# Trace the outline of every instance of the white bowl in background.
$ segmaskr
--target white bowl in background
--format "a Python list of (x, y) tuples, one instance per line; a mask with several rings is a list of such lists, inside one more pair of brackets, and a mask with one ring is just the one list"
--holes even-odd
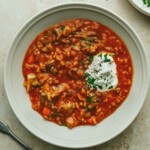
[(143, 0), (129, 0), (130, 3), (138, 10), (142, 13), (148, 16), (150, 16), (150, 7), (148, 7), (144, 4)]
[[(89, 4), (77, 3), (69, 3), (53, 7), (43, 11), (28, 21), (22, 28), (17, 35), (12, 44), (7, 56), (4, 73), (5, 90), (10, 104), (15, 114), (22, 124), (32, 133), (36, 136), (45, 141), (52, 144), (64, 147), (75, 148), (79, 148), (90, 147), (96, 145), (101, 144), (111, 139), (121, 133), (124, 129), (128, 127), (135, 118), (139, 112), (144, 102), (147, 93), (149, 81), (149, 72), (147, 58), (145, 52), (139, 39), (131, 27), (122, 19), (118, 16), (107, 10), (103, 8)], [(97, 125), (95, 126), (79, 126), (72, 129), (57, 125), (51, 122), (45, 120), (36, 112), (31, 108), (30, 100), (28, 94), (23, 86), (23, 82), (24, 80), (22, 72), (22, 63), (26, 52), (28, 47), (32, 41), (36, 36), (38, 34), (48, 27), (52, 25), (71, 18), (85, 18), (97, 21), (107, 26), (117, 33), (123, 40), (127, 46), (131, 55), (133, 63), (134, 69), (134, 74), (132, 87), (129, 95), (120, 107), (111, 115)]]

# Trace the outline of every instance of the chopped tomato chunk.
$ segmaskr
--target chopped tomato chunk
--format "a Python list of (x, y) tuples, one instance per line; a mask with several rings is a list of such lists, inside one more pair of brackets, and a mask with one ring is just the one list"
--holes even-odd
[(28, 56), (27, 63), (29, 64), (33, 64), (34, 62), (34, 55), (32, 53)]
[(50, 110), (49, 108), (44, 107), (43, 112), (44, 117), (45, 116), (49, 116), (51, 111)]

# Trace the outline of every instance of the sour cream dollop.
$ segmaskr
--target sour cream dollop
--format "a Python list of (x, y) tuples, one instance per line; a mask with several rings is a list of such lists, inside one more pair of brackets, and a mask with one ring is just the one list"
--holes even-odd
[(89, 66), (85, 72), (86, 78), (86, 80), (91, 89), (97, 89), (97, 90), (102, 92), (103, 91), (108, 91), (113, 89), (116, 88), (116, 87), (118, 83), (118, 79), (117, 75), (116, 64), (112, 56), (114, 55), (111, 53), (102, 52), (95, 56), (94, 57), (91, 64)]

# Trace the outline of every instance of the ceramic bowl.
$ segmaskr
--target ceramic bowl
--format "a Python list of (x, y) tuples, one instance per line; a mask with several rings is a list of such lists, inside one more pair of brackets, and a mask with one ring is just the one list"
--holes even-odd
[(144, 4), (143, 0), (129, 0), (130, 3), (139, 11), (144, 14), (148, 16), (150, 16), (150, 7), (148, 7)]
[[(32, 133), (39, 138), (49, 143), (60, 146), (64, 147), (73, 148), (81, 148), (94, 146), (105, 142), (115, 137), (129, 126), (138, 114), (144, 102), (146, 95), (148, 87), (149, 79), (149, 73), (147, 59), (146, 54), (139, 39), (131, 27), (122, 18), (111, 12), (103, 8), (89, 4), (79, 3), (69, 3), (53, 7), (43, 11), (28, 21), (21, 29), (18, 33), (12, 44), (8, 53), (5, 66), (4, 75), (5, 88), (9, 102), (15, 114), (22, 124)], [(32, 109), (29, 97), (23, 85), (24, 78), (22, 72), (22, 63), (26, 52), (28, 47), (33, 39), (41, 32), (52, 25), (72, 18), (85, 18), (97, 21), (109, 27), (120, 36), (125, 43), (129, 50), (130, 54), (132, 58), (134, 69), (134, 74), (132, 87), (129, 95), (122, 105), (111, 115), (104, 120), (98, 124), (94, 126), (79, 126), (72, 129), (49, 122), (45, 120), (36, 112)]]

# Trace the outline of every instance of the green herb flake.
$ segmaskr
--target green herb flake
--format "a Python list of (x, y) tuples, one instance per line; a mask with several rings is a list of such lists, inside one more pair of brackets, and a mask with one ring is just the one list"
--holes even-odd
[(143, 0), (144, 4), (146, 4), (147, 0)]
[(95, 79), (91, 77), (89, 77), (88, 76), (87, 81), (89, 84), (94, 84)]
[(86, 105), (84, 109), (86, 110), (89, 110), (89, 107), (87, 106)]
[(93, 97), (87, 97), (86, 99), (89, 104), (93, 103), (92, 102)]
[(107, 54), (105, 54), (104, 57), (105, 61), (107, 58)]
[(143, 3), (148, 7), (150, 7), (150, 0), (143, 0)]
[(104, 62), (110, 62), (112, 60), (108, 59), (105, 59)]
[(103, 87), (102, 86), (98, 86), (100, 90), (101, 89), (102, 91)]
[(90, 74), (89, 73), (85, 73), (85, 76), (86, 78), (90, 76)]
[(90, 42), (88, 43), (93, 43), (93, 38), (91, 36), (88, 41)]
[(72, 46), (74, 47), (75, 45), (73, 42)]
[(104, 62), (110, 62), (111, 60), (107, 58), (107, 54), (105, 54), (104, 57)]
[(109, 88), (108, 86), (108, 89), (112, 89), (113, 87), (114, 86), (110, 86)]
[(93, 60), (93, 55), (89, 55), (88, 58), (90, 62), (91, 64)]
[(59, 28), (62, 30), (66, 29), (65, 28), (65, 26), (63, 25)]
[(96, 89), (97, 85), (95, 84), (93, 84), (93, 88)]

